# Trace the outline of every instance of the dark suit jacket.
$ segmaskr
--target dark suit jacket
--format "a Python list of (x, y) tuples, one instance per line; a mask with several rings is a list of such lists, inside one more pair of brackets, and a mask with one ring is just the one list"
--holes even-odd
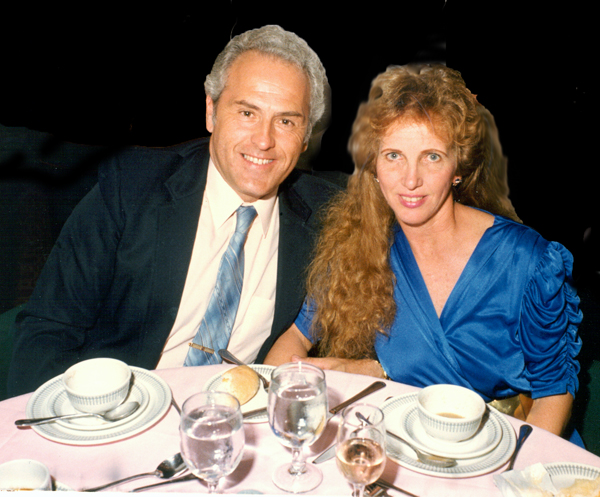
[[(79, 204), (65, 225), (25, 309), (17, 318), (15, 345), (8, 383), (9, 395), (15, 395), (31, 391), (80, 360), (103, 356), (115, 357), (135, 366), (151, 369), (155, 368), (177, 314), (191, 256), (205, 187), (208, 162), (208, 139), (200, 139), (167, 149), (134, 148), (124, 152), (100, 167), (98, 184)], [(261, 362), (277, 337), (293, 323), (304, 298), (303, 279), (319, 224), (317, 211), (338, 188), (323, 179), (295, 170), (279, 188), (280, 232), (275, 312), (271, 335), (260, 350), (257, 361)]]

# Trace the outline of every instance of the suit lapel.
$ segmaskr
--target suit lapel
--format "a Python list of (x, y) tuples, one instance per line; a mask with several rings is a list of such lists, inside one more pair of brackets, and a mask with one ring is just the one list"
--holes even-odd
[(176, 318), (184, 286), (193, 249), (206, 182), (209, 154), (200, 150), (199, 152), (190, 156), (182, 158), (186, 162), (165, 184), (169, 193), (167, 199), (157, 212), (157, 232), (154, 261), (154, 276), (152, 280), (152, 290), (145, 328), (150, 331), (145, 334), (144, 350), (156, 351), (157, 355), (153, 360), (157, 362)]

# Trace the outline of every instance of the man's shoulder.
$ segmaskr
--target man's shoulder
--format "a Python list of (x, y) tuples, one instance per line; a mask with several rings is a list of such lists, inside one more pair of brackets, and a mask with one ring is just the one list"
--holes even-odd
[(295, 169), (283, 183), (280, 191), (284, 194), (297, 194), (309, 205), (314, 203), (319, 204), (328, 201), (330, 197), (345, 188), (349, 175), (338, 171), (311, 171)]
[(197, 175), (199, 169), (198, 164), (208, 158), (208, 139), (203, 138), (167, 147), (160, 148), (136, 146), (124, 148), (101, 165), (99, 173), (99, 181), (101, 185), (112, 186), (115, 182), (127, 189), (150, 188), (154, 185), (162, 185), (170, 178), (178, 174), (190, 176), (189, 180), (193, 180), (192, 176)]
[(208, 153), (208, 138), (201, 138), (170, 146), (164, 147), (156, 147), (132, 146), (122, 149), (104, 164), (108, 167), (117, 167), (124, 170), (128, 168), (136, 168), (138, 173), (140, 172), (140, 167), (143, 166), (145, 170), (149, 170), (170, 164), (174, 162), (181, 162), (196, 156), (198, 154)]

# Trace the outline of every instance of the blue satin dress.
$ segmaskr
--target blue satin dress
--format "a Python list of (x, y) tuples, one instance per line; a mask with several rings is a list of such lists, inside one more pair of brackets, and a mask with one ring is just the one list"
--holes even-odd
[[(529, 393), (533, 399), (568, 392), (575, 396), (578, 386), (579, 363), (575, 358), (582, 345), (576, 331), (583, 316), (578, 308), (579, 299), (572, 285), (573, 258), (569, 251), (558, 243), (547, 241), (531, 228), (496, 215), (494, 224), (484, 233), (451, 293), (439, 319), (409, 244), (400, 227), (396, 227), (389, 261), (396, 278), (394, 293), (397, 309), (395, 320), (387, 335), (378, 335), (375, 344), (377, 356), (388, 376), (395, 381), (421, 387), (432, 384), (447, 383), (462, 385), (478, 392), (486, 401), (505, 398), (521, 393)], [(310, 339), (311, 314), (305, 305), (296, 321), (298, 328)]]

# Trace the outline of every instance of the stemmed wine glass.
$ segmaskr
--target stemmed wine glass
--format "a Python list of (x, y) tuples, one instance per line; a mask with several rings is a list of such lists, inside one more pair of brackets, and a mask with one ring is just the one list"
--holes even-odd
[(242, 457), (245, 439), (242, 416), (238, 400), (233, 396), (225, 392), (207, 391), (193, 395), (183, 403), (180, 424), (181, 452), (183, 458), (192, 473), (197, 477), (207, 482), (209, 493), (218, 493), (218, 485), (221, 478), (233, 472), (238, 465)]
[(306, 462), (302, 447), (310, 445), (318, 439), (324, 429), (327, 418), (327, 402), (325, 374), (321, 369), (306, 363), (298, 362), (284, 364), (275, 369), (272, 374), (268, 398), (268, 413), (271, 429), (283, 445), (292, 449), (292, 462), (276, 468), (272, 478), (276, 486), (285, 491), (295, 493), (307, 492), (317, 487), (322, 482), (322, 473), (317, 467)]
[(337, 466), (343, 475), (353, 486), (353, 497), (363, 497), (365, 486), (376, 481), (382, 475), (386, 461), (386, 433), (383, 412), (377, 407), (366, 404), (358, 404), (347, 407), (343, 412), (341, 421), (338, 426), (336, 453)]

